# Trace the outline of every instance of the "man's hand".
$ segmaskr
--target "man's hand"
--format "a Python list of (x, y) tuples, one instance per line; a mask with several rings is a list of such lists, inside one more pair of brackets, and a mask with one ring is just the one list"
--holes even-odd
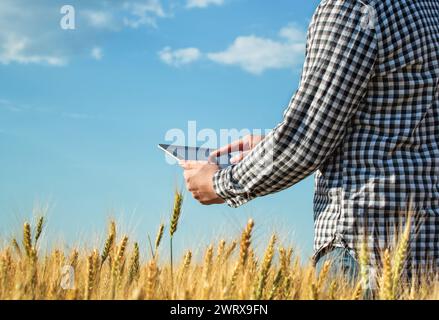
[(209, 162), (187, 161), (181, 161), (180, 164), (184, 170), (184, 176), (186, 183), (188, 191), (192, 193), (193, 197), (197, 200), (203, 205), (220, 204), (224, 203), (224, 200), (217, 195), (214, 189), (213, 184), (213, 177), (216, 172), (219, 171), (219, 167), (215, 164), (207, 163)]
[(209, 161), (214, 161), (214, 159), (220, 157), (221, 155), (233, 153), (239, 151), (239, 154), (231, 158), (231, 164), (236, 164), (243, 160), (247, 154), (259, 144), (265, 137), (260, 135), (248, 135), (240, 139), (233, 142), (214, 151), (210, 154)]

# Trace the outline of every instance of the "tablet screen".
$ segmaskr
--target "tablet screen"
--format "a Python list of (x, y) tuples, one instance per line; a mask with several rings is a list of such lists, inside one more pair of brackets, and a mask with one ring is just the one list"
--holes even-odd
[[(160, 144), (159, 147), (170, 155), (179, 160), (209, 161), (209, 155), (215, 150), (213, 149), (197, 147), (180, 146), (174, 145)], [(230, 161), (231, 155), (230, 154), (219, 157), (216, 161), (220, 167), (226, 167), (230, 165)]]

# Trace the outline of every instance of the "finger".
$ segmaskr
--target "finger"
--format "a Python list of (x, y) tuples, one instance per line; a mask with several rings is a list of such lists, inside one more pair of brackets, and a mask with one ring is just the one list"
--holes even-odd
[(212, 201), (200, 200), (200, 203), (203, 205), (210, 205), (214, 203)]
[(239, 151), (243, 151), (245, 146), (245, 143), (243, 139), (239, 139), (239, 140), (233, 142), (216, 150), (211, 153), (209, 158), (213, 158), (218, 157), (225, 154), (229, 154), (233, 152)]
[(195, 200), (200, 201), (201, 198), (199, 193), (197, 192), (192, 192), (192, 194)]
[(205, 200), (199, 202), (202, 203), (200, 204), (206, 205), (223, 204), (224, 202), (225, 201), (219, 198), (217, 199), (203, 201)]

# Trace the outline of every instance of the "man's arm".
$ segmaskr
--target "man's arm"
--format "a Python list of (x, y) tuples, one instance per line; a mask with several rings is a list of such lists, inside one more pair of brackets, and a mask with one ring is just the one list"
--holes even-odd
[(231, 206), (237, 207), (255, 198), (280, 191), (293, 185), (313, 173), (334, 151), (343, 139), (349, 122), (366, 94), (368, 83), (373, 74), (377, 53), (377, 42), (375, 30), (361, 24), (364, 4), (355, 0), (328, 0), (320, 5), (315, 15), (307, 47), (307, 58), (300, 86), (284, 115), (284, 120), (239, 164), (217, 172), (213, 177), (214, 191)]

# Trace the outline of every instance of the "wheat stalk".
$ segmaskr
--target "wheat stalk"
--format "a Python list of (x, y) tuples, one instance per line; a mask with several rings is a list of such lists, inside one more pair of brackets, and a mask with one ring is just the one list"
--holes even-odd
[(131, 258), (129, 270), (129, 283), (130, 285), (133, 281), (138, 279), (140, 266), (140, 252), (138, 242), (134, 243), (134, 250), (133, 254)]
[(291, 263), (291, 258), (293, 250), (290, 247), (287, 251), (285, 248), (281, 247), (280, 249), (279, 247), (279, 254), (281, 267), (283, 272), (286, 273), (287, 273)]
[(179, 219), (180, 219), (183, 197), (182, 193), (177, 190), (175, 193), (174, 197), (174, 201), (173, 212), (171, 217), (170, 226), (170, 236), (173, 237), (173, 236), (177, 230), (178, 224)]
[(154, 259), (149, 262), (147, 270), (148, 274), (147, 275), (147, 281), (146, 298), (148, 299), (152, 299), (154, 298), (154, 294), (156, 290), (156, 286), (158, 278), (158, 271), (156, 263)]
[(18, 255), (19, 256), (21, 256), (22, 255), (20, 247), (16, 239), (14, 237), (11, 241), (11, 244), (14, 249)]
[(283, 279), (283, 272), (281, 268), (280, 267), (273, 281), (272, 288), (268, 297), (268, 300), (273, 300), (277, 295), (280, 287), (281, 287)]
[(102, 253), (101, 256), (101, 267), (107, 259), (113, 247), (115, 240), (115, 233), (110, 232), (105, 242), (104, 248)]
[(36, 256), (32, 243), (31, 227), (29, 223), (25, 222), (23, 228), (23, 246), (25, 249), (26, 254), (29, 259), (33, 260), (37, 257)]
[(116, 288), (120, 285), (122, 270), (122, 263), (124, 259), (124, 256), (126, 248), (128, 241), (128, 237), (124, 236), (119, 247), (118, 251), (113, 263), (112, 270), (113, 283), (112, 288), (112, 298), (116, 297), (115, 296)]
[(329, 287), (328, 296), (329, 300), (335, 300), (336, 298), (337, 282), (335, 279), (330, 283)]
[(164, 224), (161, 224), (157, 233), (155, 241), (155, 251), (154, 256), (155, 256), (157, 252), (161, 242), (164, 232), (165, 227)]
[(217, 250), (217, 264), (220, 265), (222, 264), (224, 260), (224, 256), (226, 244), (226, 242), (225, 240), (221, 240), (219, 243)]
[(85, 298), (87, 300), (89, 300), (91, 296), (94, 287), (95, 275), (94, 266), (95, 266), (94, 262), (94, 258), (93, 254), (89, 256), (87, 260), (87, 268), (88, 272), (86, 289)]
[(183, 196), (181, 192), (177, 190), (176, 191), (174, 197), (174, 205), (170, 223), (170, 253), (171, 275), (172, 279), (173, 277), (173, 237), (175, 233), (177, 230), (178, 222), (180, 218), (183, 200)]
[(402, 237), (403, 238), (399, 239), (397, 247), (395, 251), (395, 255), (393, 261), (394, 261), (392, 271), (392, 277), (393, 275), (392, 283), (392, 287), (395, 292), (396, 293), (401, 277), (403, 269), (406, 259), (409, 242), (410, 238), (411, 226), (411, 221), (410, 216), (408, 216)]
[[(317, 276), (313, 266), (302, 264), (297, 254), (292, 261), (292, 249), (281, 248), (277, 249), (277, 241), (272, 236), (262, 257), (259, 259), (257, 247), (253, 246), (252, 233), (254, 228), (253, 223), (249, 223), (236, 239), (241, 240), (239, 253), (234, 257), (232, 253), (239, 242), (222, 240), (217, 244), (207, 244), (207, 249), (204, 253), (204, 259), (196, 260), (189, 249), (179, 262), (178, 283), (171, 275), (169, 262), (161, 262), (157, 257), (142, 264), (140, 257), (140, 246), (136, 241), (128, 255), (128, 235), (107, 248), (86, 250), (82, 247), (73, 247), (68, 253), (59, 247), (49, 250), (42, 250), (37, 260), (36, 255), (34, 229), (28, 224), (23, 225), (23, 239), (17, 244), (23, 255), (19, 255), (12, 241), (7, 246), (0, 246), (0, 300), (21, 299), (55, 299), (59, 300), (80, 299), (266, 299), (274, 300), (299, 299), (366, 299), (364, 281), (360, 279), (354, 286), (343, 274), (333, 274), (330, 270), (329, 263), (324, 264), (321, 272)], [(433, 270), (426, 270), (421, 274), (412, 277), (410, 282), (401, 281), (401, 275), (405, 270), (408, 253), (404, 247), (407, 242), (409, 230), (406, 224), (396, 245), (382, 253), (382, 266), (378, 278), (378, 292), (370, 298), (391, 299), (439, 299), (439, 275)], [(376, 268), (369, 260), (365, 244), (359, 250), (358, 258), (360, 265)], [(74, 268), (74, 286), (64, 289), (65, 277), (71, 271), (62, 269), (67, 265)], [(107, 234), (115, 236), (115, 223)], [(102, 257), (110, 262), (102, 267)], [(274, 258), (275, 251), (279, 253), (279, 259)], [(108, 255), (101, 255), (107, 250)]]
[(273, 259), (276, 240), (276, 236), (272, 235), (268, 246), (265, 253), (262, 265), (260, 270), (259, 277), (256, 288), (254, 294), (255, 300), (259, 300), (263, 297), (263, 293), (272, 262)]
[(241, 238), (240, 249), (240, 253), (239, 266), (242, 270), (246, 265), (247, 260), (250, 246), (251, 242), (251, 234), (254, 226), (254, 222), (251, 218), (248, 222), (246, 227), (242, 234)]
[(331, 261), (325, 261), (323, 265), (322, 269), (318, 277), (316, 288), (317, 291), (317, 295), (319, 295), (326, 281), (330, 271), (332, 263)]
[(189, 267), (191, 263), (192, 257), (192, 252), (190, 251), (188, 251), (185, 256), (184, 259), (183, 267), (185, 271), (186, 270), (189, 268)]
[(212, 266), (213, 258), (213, 247), (211, 244), (206, 251), (203, 268), (203, 274), (202, 276), (204, 288), (203, 289), (203, 299), (207, 299), (209, 294), (210, 288), (210, 278)]
[(233, 241), (228, 248), (224, 256), (224, 261), (226, 262), (230, 257), (233, 253), (237, 246), (237, 242), (235, 241)]
[(78, 263), (79, 253), (77, 249), (74, 249), (71, 254), (69, 261), (69, 265), (75, 269)]
[(361, 283), (360, 281), (356, 286), (352, 296), (352, 299), (350, 300), (360, 300), (362, 296), (363, 290)]
[(238, 261), (235, 266), (233, 270), (231, 278), (229, 283), (225, 290), (225, 295), (226, 299), (230, 299), (233, 292), (235, 290), (236, 284), (237, 281), (240, 268), (240, 262)]
[(393, 288), (392, 289), (393, 283), (393, 279), (391, 262), (389, 249), (384, 250), (383, 263), (383, 268), (381, 280), (380, 290), (379, 294), (380, 294), (381, 299), (388, 300), (392, 300), (394, 299)]
[(36, 245), (42, 233), (44, 224), (44, 217), (40, 217), (37, 222), (36, 230), (35, 235), (35, 243)]

